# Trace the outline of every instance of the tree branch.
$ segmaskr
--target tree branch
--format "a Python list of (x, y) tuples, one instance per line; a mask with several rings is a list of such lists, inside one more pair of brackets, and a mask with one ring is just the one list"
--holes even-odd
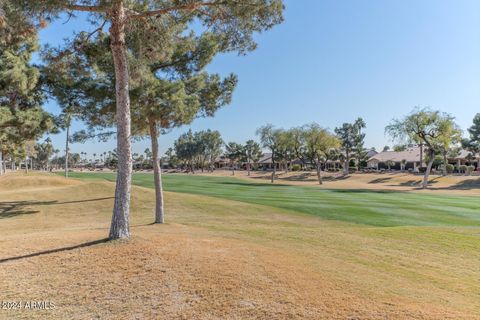
[(165, 8), (156, 10), (149, 11), (142, 13), (132, 14), (127, 17), (133, 19), (138, 19), (166, 14), (173, 11), (188, 10), (192, 11), (204, 7), (218, 6), (224, 4), (224, 2), (210, 2), (198, 1), (200, 2), (189, 3), (191, 4), (179, 5)]
[(63, 7), (68, 10), (74, 11), (93, 12), (105, 12), (108, 10), (104, 7), (98, 6), (89, 6), (81, 5), (67, 4)]

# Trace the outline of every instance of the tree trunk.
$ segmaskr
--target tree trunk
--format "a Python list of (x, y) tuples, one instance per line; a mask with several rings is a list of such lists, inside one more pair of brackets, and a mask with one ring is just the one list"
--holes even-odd
[(164, 223), (164, 208), (163, 187), (162, 183), (160, 159), (159, 153), (158, 136), (157, 125), (154, 119), (149, 119), (149, 125), (151, 141), (153, 162), (154, 179), (155, 189), (155, 222), (160, 224)]
[(110, 30), (111, 42), (111, 47), (115, 70), (116, 111), (117, 133), (118, 167), (116, 185), (114, 206), (109, 237), (112, 240), (126, 238), (130, 237), (129, 226), (129, 211), (131, 192), (132, 164), (131, 141), (131, 121), (129, 91), (129, 78), (127, 61), (125, 51), (125, 30), (126, 16), (122, 1), (118, 1), (111, 13), (112, 15)]
[(28, 173), (28, 159), (29, 158), (25, 157), (25, 173), (29, 174)]
[(320, 162), (317, 162), (317, 176), (319, 184), (322, 185), (323, 183), (321, 173), (321, 166)]
[(430, 158), (425, 172), (424, 177), (422, 188), (425, 189), (428, 187), (428, 182), (430, 171), (431, 171), (434, 160), (434, 152), (430, 151)]
[(0, 153), (0, 175), (3, 175), (5, 173), (4, 170), (3, 152), (1, 150)]
[(68, 120), (66, 131), (66, 140), (65, 147), (66, 145), (65, 154), (65, 172), (64, 174), (65, 178), (68, 178), (68, 169), (69, 151), (69, 136), (70, 124)]
[(349, 174), (350, 172), (350, 156), (347, 151), (345, 161), (345, 168), (343, 168), (343, 170), (345, 174)]
[(447, 176), (447, 155), (445, 151), (443, 155), (444, 160), (443, 175), (446, 176)]
[[(273, 170), (272, 173), (271, 179), (271, 183), (274, 183), (275, 179), (276, 171), (276, 164), (274, 158), (272, 157)], [(273, 155), (273, 152), (272, 153)]]
[(251, 166), (250, 162), (249, 162), (246, 164), (247, 168), (247, 176), (250, 176)]
[(423, 143), (420, 143), (420, 168), (423, 167)]

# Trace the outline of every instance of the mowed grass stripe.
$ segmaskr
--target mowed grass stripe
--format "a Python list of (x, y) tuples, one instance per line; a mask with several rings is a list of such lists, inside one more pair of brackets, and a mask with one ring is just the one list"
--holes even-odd
[[(477, 197), (459, 196), (452, 196), (384, 191), (362, 190), (332, 190), (320, 189), (309, 186), (298, 186), (277, 184), (255, 183), (235, 178), (199, 176), (175, 174), (168, 174), (163, 176), (165, 191), (202, 195), (216, 197), (248, 203), (259, 204), (318, 216), (323, 218), (373, 226), (480, 226), (480, 201)], [(115, 173), (78, 173), (71, 173), (71, 177), (82, 178), (104, 179), (115, 182)], [(153, 176), (149, 174), (138, 173), (133, 175), (133, 183), (140, 186), (153, 188)]]

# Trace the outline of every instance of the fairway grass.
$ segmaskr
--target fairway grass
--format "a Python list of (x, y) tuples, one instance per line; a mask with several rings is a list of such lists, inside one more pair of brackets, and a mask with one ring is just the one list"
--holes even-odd
[[(105, 243), (112, 211), (114, 186), (112, 174), (82, 174), (82, 179), (64, 179), (58, 176), (31, 174), (0, 177), (0, 272), (1, 300), (52, 300), (58, 308), (52, 311), (0, 311), (0, 318), (43, 319), (53, 318), (154, 319), (480, 319), (480, 232), (474, 212), (476, 199), (469, 197), (437, 197), (430, 195), (403, 193), (321, 191), (313, 187), (296, 187), (250, 183), (229, 178), (165, 175), (167, 225), (152, 225), (154, 196), (149, 175), (135, 174), (131, 210), (132, 240)], [(349, 214), (356, 202), (369, 213), (341, 218), (336, 216)], [(436, 214), (423, 215), (419, 208), (435, 210)], [(394, 212), (397, 218), (391, 219), (383, 210)], [(335, 213), (326, 215), (321, 212), (335, 208)]]
[[(167, 174), (162, 177), (166, 191), (203, 195), (285, 209), (290, 211), (315, 215), (325, 219), (329, 219), (374, 226), (480, 226), (480, 201), (478, 197), (468, 196), (453, 196), (425, 194), (392, 191), (337, 189), (327, 190), (314, 187), (251, 182), (246, 180), (224, 177), (211, 177), (176, 174)], [(76, 173), (70, 175), (75, 178), (115, 180), (115, 173)], [(149, 174), (138, 173), (133, 175), (133, 184), (153, 189), (153, 176)]]

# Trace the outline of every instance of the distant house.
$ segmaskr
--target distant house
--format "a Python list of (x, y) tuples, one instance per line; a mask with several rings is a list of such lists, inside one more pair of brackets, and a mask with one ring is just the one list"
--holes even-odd
[(214, 167), (217, 169), (224, 169), (230, 167), (231, 163), (230, 158), (229, 160), (226, 156), (222, 155), (223, 156), (218, 156), (214, 161)]
[(371, 157), (367, 160), (367, 167), (375, 169), (384, 169), (388, 168), (388, 162), (390, 162), (390, 168), (396, 170), (406, 170), (413, 169), (415, 172), (420, 165), (420, 147), (410, 147), (402, 151), (384, 151), (376, 154)]
[[(368, 159), (367, 164), (368, 168), (379, 169), (384, 169), (388, 168), (388, 162), (390, 162), (390, 168), (396, 170), (407, 170), (412, 169), (413, 171), (417, 171), (419, 167), (423, 167), (426, 166), (425, 161), (426, 152), (423, 153), (423, 162), (425, 163), (420, 164), (420, 148), (415, 146), (409, 147), (403, 151), (384, 151), (374, 155)], [(478, 168), (480, 157), (479, 155), (473, 155), (468, 151), (464, 150), (460, 150), (459, 154), (453, 157), (448, 157), (447, 159), (448, 163), (456, 166), (463, 165), (473, 165)]]
[[(259, 171), (260, 170), (266, 170), (273, 169), (272, 153), (265, 153), (259, 160), (257, 163)], [(280, 169), (280, 165), (277, 161), (276, 164), (277, 169)]]
[(479, 168), (480, 154), (473, 154), (470, 152), (464, 149), (460, 150), (458, 155), (451, 157), (448, 158), (448, 162), (456, 166), (465, 165), (472, 165), (476, 167), (477, 169)]
[(369, 159), (373, 157), (378, 154), (378, 152), (372, 148), (373, 149), (370, 149), (367, 153), (367, 159)]

